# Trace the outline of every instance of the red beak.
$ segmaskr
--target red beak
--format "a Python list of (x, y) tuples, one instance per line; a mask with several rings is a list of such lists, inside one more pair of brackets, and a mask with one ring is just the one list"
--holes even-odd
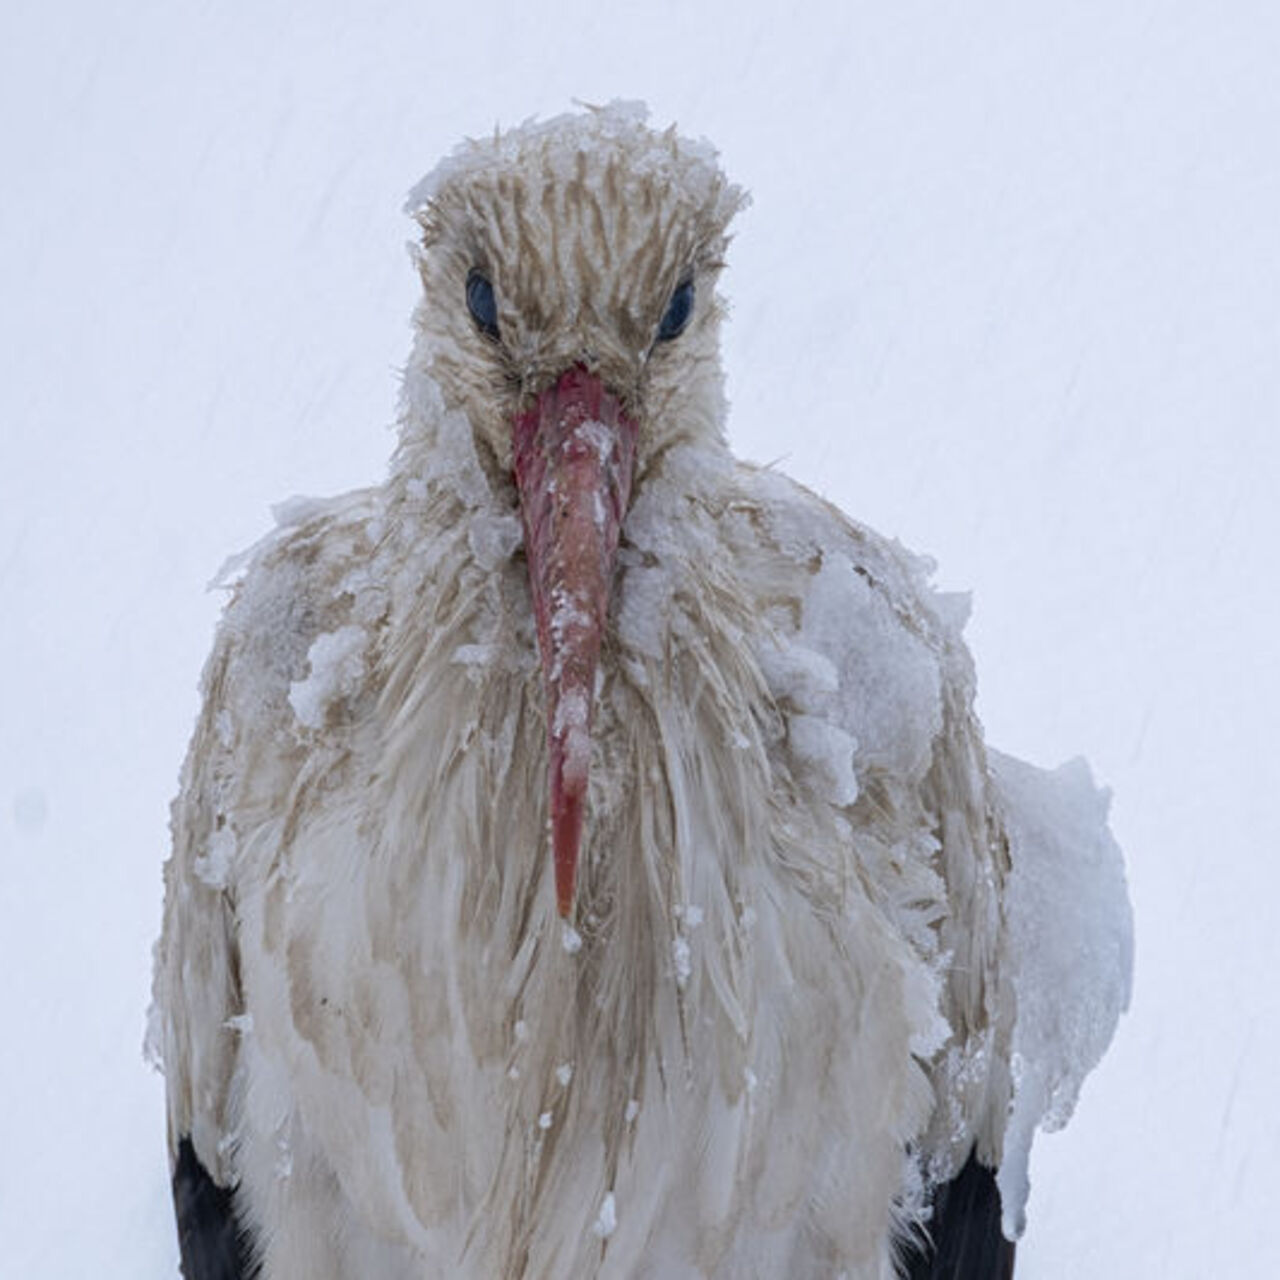
[(567, 919), (572, 912), (585, 813), (595, 681), (621, 524), (628, 505), (634, 469), (637, 427), (598, 378), (579, 365), (568, 370), (513, 422), (513, 467), (520, 504), (545, 687), (549, 765), (549, 812), (559, 914)]

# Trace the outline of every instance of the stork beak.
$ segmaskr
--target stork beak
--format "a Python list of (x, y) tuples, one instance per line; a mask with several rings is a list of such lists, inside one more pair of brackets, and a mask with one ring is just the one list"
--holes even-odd
[(542, 393), (532, 407), (516, 416), (513, 428), (513, 469), (520, 503), (545, 690), (549, 765), (549, 810), (558, 911), (566, 919), (572, 912), (585, 813), (595, 681), (621, 524), (629, 502), (638, 429), (603, 383), (582, 366), (575, 366)]

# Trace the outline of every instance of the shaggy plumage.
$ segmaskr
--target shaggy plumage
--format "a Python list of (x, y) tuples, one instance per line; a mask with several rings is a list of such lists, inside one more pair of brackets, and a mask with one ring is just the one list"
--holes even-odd
[[(233, 1195), (255, 1262), (268, 1280), (452, 1277), (834, 1277), (889, 1280), (931, 1197), (971, 1156), (997, 1165), (1012, 1104), (1019, 964), (1007, 949), (1006, 887), (1018, 858), (975, 717), (961, 602), (931, 592), (924, 564), (778, 475), (739, 464), (726, 451), (715, 283), (739, 195), (708, 153), (618, 107), (533, 125), (463, 148), (414, 194), (424, 295), (406, 380), (400, 444), (384, 487), (289, 508), (237, 583), (204, 677), (204, 704), (175, 804), (163, 935), (157, 948), (155, 1048), (167, 1074), (170, 1141)], [(575, 364), (591, 371), (639, 424), (636, 462), (595, 688), (586, 829), (572, 924), (559, 918), (547, 844), (547, 705), (512, 465), (512, 419)], [(1110, 925), (1082, 939), (1119, 978), (1101, 1033), (1067, 1038), (1045, 1068), (1067, 1108), (1123, 1004), (1128, 935)], [(467, 312), (467, 276), (479, 269), (494, 285), (498, 341)], [(674, 289), (694, 281), (694, 315), (677, 340), (654, 341)], [(1099, 813), (1091, 831), (1104, 881), (1117, 866)]]

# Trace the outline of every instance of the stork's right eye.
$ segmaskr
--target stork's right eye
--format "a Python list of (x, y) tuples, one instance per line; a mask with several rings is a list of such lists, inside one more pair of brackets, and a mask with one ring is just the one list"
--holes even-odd
[(473, 269), (468, 276), (466, 284), (466, 300), (469, 311), (478, 328), (488, 337), (497, 341), (499, 336), (496, 299), (492, 283), (477, 269)]

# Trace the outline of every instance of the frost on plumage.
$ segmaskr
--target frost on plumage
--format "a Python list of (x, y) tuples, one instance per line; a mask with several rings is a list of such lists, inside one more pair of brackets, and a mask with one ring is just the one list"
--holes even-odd
[(595, 420), (586, 420), (573, 431), (566, 434), (566, 438), (562, 447), (568, 451), (572, 442), (576, 440), (586, 444), (596, 455), (602, 465), (608, 463), (615, 450), (615, 443), (611, 429), (603, 423)]
[(542, 121), (530, 120), (518, 129), (463, 142), (412, 188), (404, 205), (406, 212), (417, 213), (433, 202), (445, 187), (487, 175), (499, 175), (532, 152), (540, 151), (550, 172), (572, 180), (579, 152), (619, 144), (635, 146), (634, 164), (638, 172), (648, 171), (680, 185), (696, 199), (712, 201), (720, 191), (729, 208), (740, 206), (745, 197), (735, 188), (726, 188), (719, 169), (715, 147), (705, 141), (668, 136), (672, 142), (667, 148), (643, 145), (654, 136), (646, 128), (648, 109), (643, 102), (616, 100), (605, 106), (589, 108), (586, 112), (568, 113)]
[(148, 1005), (143, 1045), (143, 1057), (145, 1062), (156, 1071), (163, 1074), (165, 1066), (164, 1043), (165, 1028), (163, 1013), (160, 1004), (154, 1000)]
[(559, 699), (553, 719), (552, 733), (560, 735), (566, 729), (586, 730), (589, 717), (589, 706), (585, 692), (579, 689), (571, 689)]
[(563, 740), (563, 756), (562, 773), (567, 783), (579, 779), (585, 779), (588, 775), (591, 752), (591, 741), (586, 724), (571, 722)]
[(1013, 1094), (998, 1177), (1006, 1232), (1011, 1239), (1024, 1230), (1030, 1148), (1035, 1129), (1060, 1129), (1071, 1116), (1083, 1082), (1107, 1048), (1131, 994), (1133, 947), (1132, 922), (1121, 854), (1106, 824), (1109, 795), (1095, 788), (1087, 764), (1078, 758), (1050, 773), (991, 750), (990, 762), (997, 798), (1009, 840), (1012, 865), (1005, 901), (1004, 977), (1017, 1003), (1010, 1058)]
[(332, 503), (331, 499), (307, 495), (295, 495), (271, 506), (272, 516), (278, 528), (284, 530), (295, 528), (323, 516), (330, 510)]
[[(380, 580), (373, 566), (366, 562), (351, 570), (342, 580), (339, 589), (342, 594), (350, 597), (353, 603), (352, 612), (354, 621), (365, 626), (375, 625), (385, 613), (389, 600), (385, 586)], [(380, 522), (371, 520), (365, 531), (371, 543), (376, 544), (380, 537)]]

